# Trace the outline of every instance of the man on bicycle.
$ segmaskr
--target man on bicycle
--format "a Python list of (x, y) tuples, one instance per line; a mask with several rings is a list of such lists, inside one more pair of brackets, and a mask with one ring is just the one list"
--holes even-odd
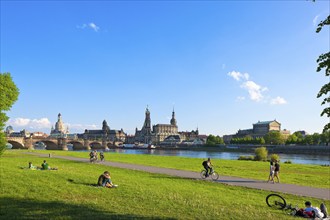
[(202, 164), (206, 171), (205, 177), (208, 177), (209, 175), (209, 169), (211, 174), (213, 170), (212, 168), (213, 164), (212, 166), (211, 160), (209, 157), (205, 162), (204, 160)]

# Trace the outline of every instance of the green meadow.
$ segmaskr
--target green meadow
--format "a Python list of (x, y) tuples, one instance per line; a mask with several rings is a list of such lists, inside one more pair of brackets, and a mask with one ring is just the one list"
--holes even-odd
[[(21, 168), (27, 167), (29, 160), (35, 165), (40, 165), (44, 159), (37, 156), (24, 154), (26, 151), (7, 150), (0, 159), (1, 187), (0, 219), (296, 219), (284, 211), (271, 209), (265, 204), (265, 197), (272, 192), (225, 185), (208, 181), (185, 179), (170, 176), (116, 168), (98, 164), (93, 164), (53, 158), (46, 158), (51, 167), (57, 167), (58, 170), (50, 171), (32, 170)], [(108, 160), (142, 164), (164, 167), (168, 167), (199, 171), (202, 168), (195, 164), (189, 169), (189, 164), (201, 161), (192, 159), (176, 157), (161, 157), (142, 155), (128, 155), (114, 154), (106, 154)], [(106, 170), (110, 170), (114, 183), (120, 187), (112, 189), (96, 187), (97, 177)], [(323, 201), (318, 199), (282, 194), (289, 203), (296, 204), (302, 207), (305, 201), (309, 200), (314, 204), (319, 204)], [(88, 157), (88, 153), (55, 151), (53, 154), (71, 155)], [(232, 166), (228, 161), (214, 161), (218, 163), (220, 173)], [(302, 166), (301, 170), (307, 170), (308, 166)], [(326, 200), (326, 205), (330, 208), (330, 203)], [(267, 175), (267, 168), (262, 171)], [(321, 171), (324, 167), (318, 167)]]
[[(293, 184), (318, 188), (326, 188), (330, 189), (330, 166), (293, 164), (287, 164), (281, 163), (280, 178), (282, 183)], [(108, 161), (136, 164), (184, 170), (200, 172), (202, 168), (201, 164), (204, 159), (169, 156), (143, 155), (138, 155), (106, 152), (104, 158)], [(232, 160), (212, 159), (212, 163), (217, 167), (216, 169), (220, 175), (234, 176), (259, 180), (267, 180), (269, 173), (269, 162), (250, 161)], [(89, 158), (88, 152), (60, 151), (36, 151), (35, 152), (48, 154), (73, 156), (74, 157)]]

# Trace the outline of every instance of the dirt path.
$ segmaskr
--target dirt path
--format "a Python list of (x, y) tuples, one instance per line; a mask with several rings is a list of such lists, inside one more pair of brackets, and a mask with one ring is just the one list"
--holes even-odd
[[(284, 183), (276, 184), (268, 183), (265, 181), (263, 181), (243, 178), (228, 176), (220, 176), (216, 182), (236, 186), (240, 186), (257, 189), (267, 190), (271, 191), (292, 194), (302, 196), (312, 197), (320, 199), (330, 200), (330, 190), (328, 189), (315, 188), (290, 184), (282, 184)], [(101, 163), (104, 165), (121, 168), (134, 170), (143, 171), (151, 173), (158, 173), (163, 174), (185, 178), (196, 179), (201, 179), (200, 174), (196, 172), (191, 171), (177, 170), (173, 169), (156, 167), (148, 166), (133, 164), (122, 163), (116, 162), (105, 161)], [(89, 163), (89, 159), (66, 156), (53, 155), (52, 158), (57, 158), (66, 159), (74, 161), (86, 162)], [(42, 157), (48, 157), (48, 155), (35, 153), (28, 153)], [(210, 179), (206, 179), (206, 181), (211, 181)]]

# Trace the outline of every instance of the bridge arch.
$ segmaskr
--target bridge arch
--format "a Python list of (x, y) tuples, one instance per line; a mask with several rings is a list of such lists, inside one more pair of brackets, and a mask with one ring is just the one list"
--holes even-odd
[(12, 140), (8, 140), (7, 142), (12, 145), (12, 149), (25, 149), (24, 145), (22, 143)]
[(58, 143), (53, 142), (55, 141), (45, 140), (39, 140), (37, 141), (33, 141), (33, 147), (36, 143), (40, 143), (40, 142), (45, 144), (46, 145), (45, 149), (48, 150), (59, 150), (59, 148), (57, 144)]
[(93, 141), (95, 142), (90, 142), (89, 144), (90, 148), (94, 150), (95, 149), (102, 149), (102, 144), (103, 143), (99, 142)]
[(108, 148), (114, 148), (115, 146), (112, 142), (108, 142), (107, 145)]
[(86, 150), (84, 146), (84, 143), (79, 141), (73, 140), (72, 141), (68, 141), (67, 144), (72, 144), (73, 146), (73, 150)]

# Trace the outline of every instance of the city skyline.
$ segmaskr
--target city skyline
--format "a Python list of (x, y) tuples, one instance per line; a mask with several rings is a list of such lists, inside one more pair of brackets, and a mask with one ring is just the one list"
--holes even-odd
[(106, 120), (111, 128), (122, 129), (129, 134), (134, 134), (135, 128), (142, 129), (145, 109), (149, 106), (152, 124), (169, 123), (174, 106), (179, 131), (191, 131), (198, 127), (201, 134), (223, 135), (236, 133), (240, 129), (250, 128), (252, 124), (261, 121), (278, 120), (282, 128), (292, 131), (305, 130), (309, 133), (321, 132), (328, 119), (320, 116), (322, 110), (321, 99), (316, 98), (318, 91), (328, 80), (323, 73), (316, 73), (316, 59), (329, 48), (329, 31), (315, 32), (318, 23), (329, 14), (329, 1), (307, 2), (257, 2), (253, 1), (241, 2), (218, 1), (214, 2), (114, 2), (110, 1), (94, 2), (90, 1), (76, 2), (17, 2), (1, 1), (0, 73), (9, 72), (20, 91), (19, 99), (7, 113), (10, 119), (7, 123), (17, 130), (41, 131), (48, 133), (56, 121), (58, 112), (62, 114), (64, 123), (69, 126), (70, 133), (83, 133), (85, 129), (94, 129), (102, 127), (102, 121)]

